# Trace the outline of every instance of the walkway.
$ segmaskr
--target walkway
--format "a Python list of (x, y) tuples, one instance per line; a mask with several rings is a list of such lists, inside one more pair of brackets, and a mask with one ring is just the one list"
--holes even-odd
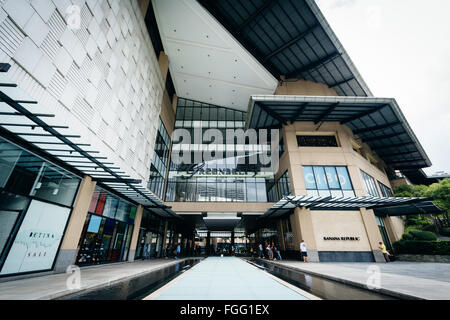
[(67, 274), (55, 274), (0, 283), (0, 300), (47, 300), (60, 298), (67, 295), (81, 292), (112, 285), (116, 283), (158, 270), (178, 263), (183, 260), (163, 260), (156, 260), (138, 261), (130, 263), (124, 263), (103, 265), (81, 268), (81, 288), (72, 290), (68, 289), (66, 282), (69, 277)]
[(179, 277), (170, 282), (165, 286), (151, 294), (146, 300), (151, 300), (155, 299), (162, 300), (262, 300), (306, 300), (315, 299), (315, 297), (251, 265), (243, 260), (235, 257), (209, 257)]
[(312, 275), (316, 275), (341, 282), (348, 283), (367, 289), (367, 281), (372, 274), (368, 268), (372, 266), (379, 268), (380, 274), (380, 292), (392, 294), (400, 298), (414, 297), (415, 298), (431, 300), (446, 300), (450, 299), (450, 264), (439, 263), (394, 262), (389, 264), (361, 263), (304, 263), (297, 261), (275, 261), (270, 263), (272, 263), (303, 271)]

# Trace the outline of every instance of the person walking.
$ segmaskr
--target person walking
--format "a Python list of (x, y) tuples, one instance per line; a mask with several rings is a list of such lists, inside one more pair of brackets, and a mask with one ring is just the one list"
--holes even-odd
[(300, 244), (300, 250), (303, 261), (303, 262), (307, 263), (308, 262), (307, 247), (307, 246), (304, 240), (302, 240), (302, 242)]
[(382, 243), (384, 242), (379, 242), (379, 248), (383, 254), (385, 259), (386, 263), (389, 263), (390, 262), (389, 253), (386, 248), (386, 246)]
[(176, 249), (176, 259), (180, 259), (179, 258), (181, 250), (180, 242), (179, 244), (178, 242)]
[(273, 252), (270, 244), (269, 243), (266, 249), (267, 249), (267, 252), (269, 260), (273, 260)]
[(263, 246), (260, 242), (259, 247), (259, 258), (263, 258)]
[(281, 248), (279, 244), (278, 245), (277, 243), (276, 248), (277, 259), (281, 261), (282, 260), (281, 253)]

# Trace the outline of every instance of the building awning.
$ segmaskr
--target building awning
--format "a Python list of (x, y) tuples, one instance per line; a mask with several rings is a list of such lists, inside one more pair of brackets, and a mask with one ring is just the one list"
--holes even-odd
[(211, 0), (198, 0), (202, 5), (278, 80), (282, 76), (289, 78), (298, 78), (326, 84), (342, 96), (373, 96), (368, 87), (345, 50), (318, 7), (314, 0), (278, 0), (252, 1), (230, 0), (223, 1)]
[(343, 125), (347, 125), (362, 141), (370, 146), (385, 163), (394, 169), (401, 170), (415, 170), (431, 166), (431, 162), (400, 109), (395, 99), (384, 98), (342, 97), (279, 96), (251, 96), (247, 118), (247, 128), (276, 128), (288, 123), (298, 121), (319, 123), (324, 122), (338, 122)]
[(88, 176), (134, 202), (140, 204), (163, 217), (178, 217), (173, 211), (142, 185), (140, 180), (133, 179), (121, 171), (119, 167), (114, 167), (114, 163), (108, 162), (106, 157), (98, 156), (100, 152), (88, 149), (91, 145), (75, 141), (82, 138), (72, 132), (68, 126), (62, 125), (63, 121), (48, 111), (48, 107), (29, 98), (27, 94), (13, 83), (4, 75), (0, 73), (0, 126), (2, 130), (22, 139), (48, 155), (49, 159), (56, 159), (59, 163), (63, 163), (76, 172)]
[(306, 196), (286, 196), (277, 203), (258, 219), (277, 219), (293, 213), (294, 209), (298, 207), (308, 208), (312, 210), (340, 210), (347, 211), (358, 210), (362, 208), (373, 209), (375, 214), (380, 215), (397, 216), (413, 214), (437, 214), (442, 213), (441, 209), (434, 205), (430, 198), (413, 198), (399, 197), (395, 198), (379, 197), (328, 197)]

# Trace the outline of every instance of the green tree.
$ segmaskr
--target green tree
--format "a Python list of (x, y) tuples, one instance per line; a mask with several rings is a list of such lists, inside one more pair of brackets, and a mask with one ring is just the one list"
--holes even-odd
[[(429, 186), (421, 185), (401, 185), (395, 188), (394, 197), (434, 197), (434, 203), (445, 212), (441, 215), (435, 216), (439, 225), (439, 228), (450, 225), (449, 215), (450, 211), (450, 179), (447, 178), (440, 181)], [(412, 220), (418, 217), (411, 217)]]
[(444, 220), (443, 223), (445, 227), (450, 225), (449, 215), (450, 211), (450, 178), (447, 178), (433, 184), (428, 187), (426, 193), (425, 191), (425, 196), (434, 198), (434, 202), (440, 209), (444, 210), (443, 216)]

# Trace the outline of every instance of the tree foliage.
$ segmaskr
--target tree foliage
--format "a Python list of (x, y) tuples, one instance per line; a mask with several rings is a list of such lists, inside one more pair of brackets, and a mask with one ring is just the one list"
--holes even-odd
[(445, 211), (443, 215), (444, 221), (444, 225), (449, 225), (450, 201), (450, 179), (447, 178), (440, 181), (429, 186), (421, 185), (401, 185), (395, 188), (394, 197), (430, 197), (434, 198), (434, 203), (441, 209)]

